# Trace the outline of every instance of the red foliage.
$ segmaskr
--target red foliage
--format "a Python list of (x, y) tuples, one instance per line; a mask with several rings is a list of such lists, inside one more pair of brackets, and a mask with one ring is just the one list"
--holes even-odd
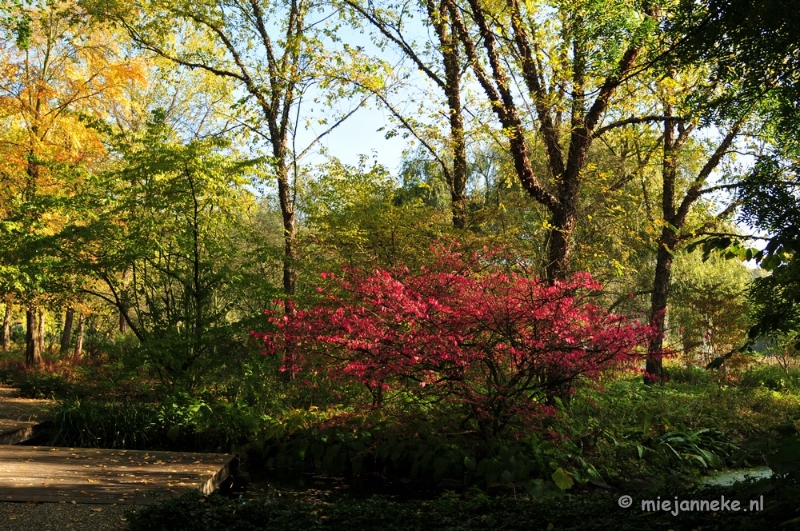
[(494, 435), (513, 418), (530, 421), (548, 412), (555, 397), (568, 393), (574, 379), (580, 375), (592, 376), (639, 358), (637, 346), (644, 344), (652, 329), (624, 317), (609, 313), (590, 302), (590, 296), (602, 287), (584, 272), (552, 285), (514, 273), (506, 273), (477, 254), (467, 261), (459, 253), (439, 247), (435, 265), (413, 273), (406, 268), (368, 272), (347, 268), (342, 279), (330, 274), (322, 276), (329, 284), (324, 302), (307, 311), (297, 311), (292, 315), (271, 315), (276, 331), (254, 334), (264, 340), (269, 353), (284, 352), (288, 344), (295, 348), (290, 370), (302, 371), (304, 361), (301, 355), (322, 354), (333, 376), (350, 378), (365, 384), (373, 391), (373, 407), (379, 406), (385, 390), (401, 388), (417, 396), (437, 396), (467, 407), (484, 432)]

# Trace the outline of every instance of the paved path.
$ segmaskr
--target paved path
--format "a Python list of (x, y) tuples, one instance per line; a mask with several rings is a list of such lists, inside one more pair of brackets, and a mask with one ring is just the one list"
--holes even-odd
[(124, 510), (151, 503), (156, 500), (179, 495), (188, 490), (197, 489), (207, 494), (213, 491), (231, 472), (236, 463), (235, 456), (223, 454), (39, 447), (11, 445), (30, 437), (36, 425), (46, 418), (46, 410), (53, 401), (21, 399), (15, 389), (0, 385), (0, 531), (45, 531), (49, 530), (118, 531), (125, 529)]
[(149, 504), (156, 500), (176, 496), (194, 488), (210, 495), (230, 473), (234, 456), (222, 454), (38, 447), (26, 446), (2, 446), (0, 450), (0, 501), (55, 502), (102, 504)]

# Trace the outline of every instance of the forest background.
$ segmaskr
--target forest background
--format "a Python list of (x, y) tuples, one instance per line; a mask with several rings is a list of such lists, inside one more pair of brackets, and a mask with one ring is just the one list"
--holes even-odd
[[(652, 420), (670, 413), (665, 403), (680, 381), (707, 386), (792, 387), (798, 325), (796, 124), (798, 47), (781, 2), (584, 0), (507, 2), (442, 0), (418, 2), (208, 0), (122, 3), (117, 1), (3, 1), (0, 49), (0, 274), (6, 378), (35, 394), (60, 397), (54, 442), (135, 447), (248, 448), (255, 465), (444, 479), (561, 490), (670, 466), (675, 457), (693, 471), (731, 464), (746, 438), (775, 426), (721, 427), (718, 420)], [(780, 425), (794, 422), (792, 393), (775, 410)], [(606, 400), (613, 421), (587, 410), (587, 400)], [(756, 398), (737, 396), (714, 406), (740, 409)], [(628, 393), (649, 393), (655, 404), (647, 413)], [(689, 438), (684, 451), (674, 451), (676, 433)]]

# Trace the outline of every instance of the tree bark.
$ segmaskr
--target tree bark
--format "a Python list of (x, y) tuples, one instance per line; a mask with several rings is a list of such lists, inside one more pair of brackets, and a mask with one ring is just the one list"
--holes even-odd
[(546, 265), (547, 280), (551, 281), (562, 280), (569, 274), (570, 268), (572, 235), (574, 230), (577, 212), (576, 205), (569, 203), (562, 203), (561, 207), (556, 210), (552, 217), (553, 228), (549, 231), (548, 246), (548, 261)]
[(2, 348), (4, 352), (8, 352), (10, 348), (11, 323), (13, 315), (13, 306), (11, 301), (11, 297), (6, 297), (4, 316), (2, 334)]
[[(518, 179), (530, 196), (549, 210), (551, 228), (548, 234), (548, 259), (545, 267), (548, 280), (552, 282), (565, 278), (570, 272), (572, 238), (576, 220), (582, 173), (587, 160), (587, 155), (599, 123), (607, 110), (612, 96), (633, 68), (641, 49), (641, 42), (630, 42), (615, 69), (607, 73), (600, 87), (587, 87), (587, 81), (594, 72), (588, 71), (588, 53), (583, 42), (573, 36), (571, 64), (572, 68), (571, 90), (572, 94), (571, 129), (566, 161), (562, 153), (560, 123), (561, 112), (554, 105), (555, 88), (545, 82), (543, 68), (538, 58), (536, 41), (529, 32), (522, 4), (516, 0), (507, 0), (508, 26), (499, 32), (504, 38), (499, 40), (497, 28), (498, 19), (489, 7), (477, 0), (466, 0), (470, 9), (463, 9), (452, 0), (446, 0), (453, 22), (477, 80), (487, 96), (508, 140)], [(526, 142), (526, 130), (515, 102), (510, 76), (504, 63), (503, 48), (506, 36), (520, 62), (522, 78), (534, 105), (542, 139), (546, 147), (548, 169), (554, 184), (552, 193), (537, 177), (533, 170), (530, 150)], [(484, 51), (482, 58), (472, 32), (467, 29), (462, 12), (469, 13), (477, 28)], [(577, 14), (573, 14), (578, 28), (586, 25)], [(645, 9), (646, 16), (655, 17), (655, 13)], [(590, 102), (588, 94), (594, 94)]]
[(646, 383), (663, 382), (664, 373), (662, 361), (663, 341), (671, 275), (671, 267), (678, 240), (677, 232), (682, 224), (676, 217), (675, 197), (678, 171), (678, 156), (684, 135), (676, 133), (677, 120), (671, 118), (673, 109), (671, 104), (665, 104), (665, 114), (668, 118), (663, 121), (662, 197), (662, 231), (658, 241), (656, 265), (651, 302), (650, 323), (654, 330), (648, 346), (644, 379)]
[(38, 333), (39, 351), (43, 353), (46, 349), (45, 343), (46, 335), (46, 310), (43, 308), (38, 308)]
[(39, 329), (37, 321), (37, 310), (34, 306), (26, 309), (26, 355), (25, 364), (29, 367), (36, 367), (42, 365), (41, 350), (41, 342), (39, 338)]
[(278, 175), (278, 185), (279, 199), (282, 216), (284, 235), (283, 280), (284, 294), (288, 297), (295, 295), (296, 279), (297, 275), (296, 270), (296, 231), (294, 205), (292, 197), (287, 168), (284, 165)]
[(427, 3), (428, 7), (429, 18), (433, 24), (439, 40), (445, 73), (445, 79), (442, 87), (447, 98), (453, 161), (452, 172), (445, 170), (451, 195), (452, 222), (455, 229), (464, 229), (467, 224), (467, 199), (466, 195), (467, 165), (466, 145), (461, 94), (462, 70), (459, 42), (456, 36), (456, 31), (450, 19), (448, 7), (444, 1), (440, 2), (438, 12), (434, 8), (433, 1)]
[(77, 362), (81, 360), (83, 355), (83, 346), (85, 327), (86, 316), (84, 313), (80, 313), (78, 321), (78, 327), (75, 346), (73, 354), (73, 361)]
[(123, 335), (129, 333), (129, 327), (127, 318), (127, 314), (129, 307), (128, 287), (132, 276), (132, 272), (130, 268), (126, 268), (123, 273), (123, 283), (120, 295), (119, 304), (119, 333)]
[(60, 352), (65, 353), (69, 348), (71, 342), (72, 336), (72, 332), (74, 320), (74, 308), (68, 308), (66, 312), (65, 317), (64, 326), (60, 341)]
[(663, 381), (664, 373), (662, 361), (666, 316), (671, 279), (671, 268), (673, 261), (673, 255), (678, 243), (677, 235), (669, 227), (664, 227), (660, 238), (651, 299), (650, 324), (654, 329), (653, 335), (649, 342), (648, 347), (645, 372), (645, 381), (649, 383)]
[(127, 321), (124, 314), (124, 310), (119, 312), (119, 325), (118, 329), (120, 334), (127, 334), (129, 330), (128, 326)]

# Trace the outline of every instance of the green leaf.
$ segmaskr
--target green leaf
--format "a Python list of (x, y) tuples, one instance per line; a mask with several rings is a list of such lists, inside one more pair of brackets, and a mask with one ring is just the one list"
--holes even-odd
[(551, 476), (553, 480), (560, 490), (568, 490), (574, 485), (574, 481), (572, 475), (568, 472), (559, 467)]
[(470, 456), (466, 456), (464, 459), (464, 466), (470, 471), (475, 471), (476, 467), (477, 467), (477, 463), (474, 457)]

